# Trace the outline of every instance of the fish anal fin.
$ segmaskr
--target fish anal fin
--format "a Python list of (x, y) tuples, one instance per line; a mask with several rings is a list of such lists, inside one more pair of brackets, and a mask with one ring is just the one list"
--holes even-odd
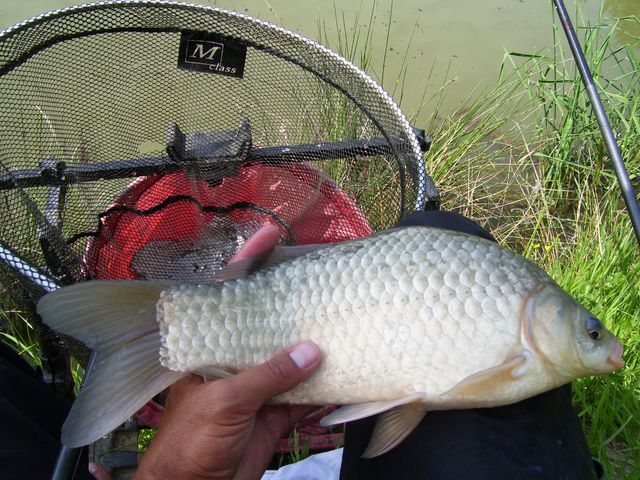
[(425, 396), (423, 392), (418, 392), (399, 399), (385, 401), (371, 402), (356, 404), (344, 405), (330, 414), (321, 419), (320, 424), (326, 426), (340, 424), (361, 419), (384, 412), (399, 406), (415, 402), (420, 402)]
[(426, 406), (421, 403), (411, 403), (409, 404), (396, 407), (384, 413), (377, 419), (371, 438), (362, 458), (372, 458), (383, 454), (394, 448), (406, 438), (417, 426), (424, 417), (427, 412)]
[(522, 373), (522, 368), (525, 364), (528, 357), (524, 352), (509, 358), (500, 365), (480, 371), (462, 380), (452, 388), (443, 394), (443, 396), (470, 397), (480, 397), (485, 398), (495, 394), (496, 391), (507, 387), (515, 381)]

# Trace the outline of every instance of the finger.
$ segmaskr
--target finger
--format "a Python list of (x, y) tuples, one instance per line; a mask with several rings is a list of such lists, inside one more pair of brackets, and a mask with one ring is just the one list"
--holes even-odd
[(274, 397), (289, 390), (310, 376), (321, 360), (321, 353), (317, 345), (307, 340), (277, 354), (268, 361), (253, 368), (245, 370), (238, 374), (225, 380), (236, 396), (238, 402), (252, 408), (257, 411), (260, 406)]
[(181, 395), (185, 392), (187, 392), (196, 387), (204, 383), (204, 379), (200, 376), (195, 374), (190, 374), (176, 382), (170, 388), (168, 392), (174, 396)]
[(202, 376), (195, 374), (191, 374), (182, 378), (170, 387), (172, 389), (188, 389), (201, 384), (204, 383)]
[(92, 462), (89, 462), (88, 469), (92, 476), (97, 480), (111, 480), (112, 478), (110, 474), (107, 470)]
[(204, 383), (204, 381), (202, 377), (195, 374), (190, 374), (173, 384), (169, 389), (169, 393), (166, 400), (166, 407), (181, 402), (183, 398), (187, 398), (193, 390)]
[(291, 406), (289, 412), (289, 420), (288, 431), (290, 431), (297, 423), (303, 419), (308, 416), (319, 408), (318, 406), (306, 405), (298, 405), (294, 406)]
[(273, 434), (274, 439), (279, 439), (292, 430), (293, 427), (301, 420), (319, 408), (317, 406), (301, 405), (292, 406), (278, 405), (265, 405), (257, 412), (257, 418), (265, 424)]
[(293, 406), (287, 407), (286, 418), (281, 424), (281, 432), (279, 436), (280, 437), (284, 436), (292, 430), (296, 424), (312, 413), (318, 409), (318, 406), (300, 405)]
[(288, 407), (281, 405), (262, 406), (257, 415), (258, 422), (262, 423), (265, 427), (256, 430), (252, 439), (253, 445), (271, 445), (273, 448), (256, 448), (252, 450), (249, 456), (245, 455), (245, 459), (240, 464), (234, 477), (235, 479), (260, 478), (263, 474), (273, 455), (276, 443), (280, 439), (291, 430), (297, 422), (318, 408), (317, 406), (300, 406)]
[(276, 246), (280, 238), (280, 231), (278, 227), (272, 224), (266, 224), (260, 228), (257, 232), (246, 241), (235, 256), (231, 259), (230, 264), (243, 260), (252, 259), (266, 259)]

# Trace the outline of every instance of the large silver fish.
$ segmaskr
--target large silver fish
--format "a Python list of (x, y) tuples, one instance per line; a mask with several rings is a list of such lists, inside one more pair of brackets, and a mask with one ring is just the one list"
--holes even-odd
[(429, 410), (496, 406), (513, 403), (566, 383), (579, 376), (607, 373), (622, 368), (622, 347), (616, 338), (540, 269), (511, 251), (479, 237), (433, 228), (415, 227), (399, 229), (327, 247), (225, 283), (212, 285), (183, 285), (167, 282), (141, 281), (91, 281), (64, 288), (43, 298), (37, 309), (49, 326), (82, 341), (97, 351), (90, 379), (83, 388), (63, 428), (62, 442), (71, 447), (90, 443), (120, 424), (153, 396), (189, 372), (221, 377), (266, 361), (274, 352), (303, 340), (313, 340), (325, 354), (321, 367), (304, 383), (273, 400), (280, 403), (345, 405), (322, 421), (331, 425), (381, 413), (365, 456), (370, 457), (384, 453), (402, 441)]

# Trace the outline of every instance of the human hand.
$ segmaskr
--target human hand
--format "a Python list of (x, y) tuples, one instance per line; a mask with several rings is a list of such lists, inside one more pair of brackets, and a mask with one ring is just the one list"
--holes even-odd
[[(225, 479), (233, 478), (244, 479), (257, 478), (261, 476), (274, 452), (277, 441), (299, 421), (317, 407), (263, 405), (275, 396), (289, 390), (308, 377), (320, 363), (320, 351), (314, 343), (304, 342), (277, 354), (267, 362), (237, 375), (206, 384), (199, 376), (191, 375), (172, 386), (157, 436), (149, 449), (142, 458), (137, 474), (137, 479), (188, 479), (192, 478)], [(280, 234), (278, 228), (272, 225), (266, 225), (247, 241), (230, 263), (244, 261), (255, 266), (265, 259), (278, 242)]]
[(275, 355), (267, 362), (233, 376), (206, 384), (201, 377), (194, 375), (185, 378), (171, 387), (165, 411), (156, 437), (147, 452), (142, 456), (136, 479), (248, 479), (259, 478), (265, 470), (274, 452), (277, 442), (294, 424), (317, 408), (308, 406), (265, 405), (270, 399), (292, 388), (311, 375), (320, 362), (320, 352), (317, 346), (310, 342), (304, 342)]

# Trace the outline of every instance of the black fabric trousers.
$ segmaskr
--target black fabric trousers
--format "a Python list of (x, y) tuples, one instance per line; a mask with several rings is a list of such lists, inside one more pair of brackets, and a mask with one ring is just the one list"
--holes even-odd
[[(55, 393), (50, 385), (43, 383), (39, 375), (15, 352), (0, 342), (0, 479), (26, 479), (30, 480), (49, 479), (54, 469), (56, 459), (61, 445), (59, 439), (61, 427), (70, 407), (70, 403)], [(85, 479), (92, 478), (88, 472), (86, 455), (81, 458), (75, 479)]]
[[(368, 460), (360, 458), (369, 440), (375, 421), (375, 417), (349, 423), (346, 428), (343, 458), (340, 479), (427, 479), (431, 480), (470, 479), (512, 480), (547, 479), (583, 480), (597, 477), (580, 423), (571, 403), (571, 386), (567, 385), (512, 405), (495, 408), (429, 412), (413, 433), (400, 445), (384, 455)], [(398, 226), (421, 225), (455, 230), (494, 240), (488, 232), (473, 222), (454, 212), (415, 212), (400, 222)]]
[[(360, 459), (367, 444), (375, 421), (372, 417), (347, 425), (341, 475), (343, 479), (518, 479), (595, 479), (594, 469), (579, 422), (570, 402), (570, 387), (566, 386), (513, 405), (499, 408), (456, 411), (430, 412), (419, 426), (402, 444), (386, 454), (370, 460)], [(67, 401), (57, 396), (15, 352), (0, 343), (0, 479), (49, 479), (60, 447), (58, 438), (61, 426), (70, 406)], [(456, 214), (447, 212), (420, 212), (406, 218), (400, 225), (426, 225), (462, 231), (491, 239), (489, 234), (474, 223)], [(76, 471), (76, 478), (89, 478), (85, 455)]]

